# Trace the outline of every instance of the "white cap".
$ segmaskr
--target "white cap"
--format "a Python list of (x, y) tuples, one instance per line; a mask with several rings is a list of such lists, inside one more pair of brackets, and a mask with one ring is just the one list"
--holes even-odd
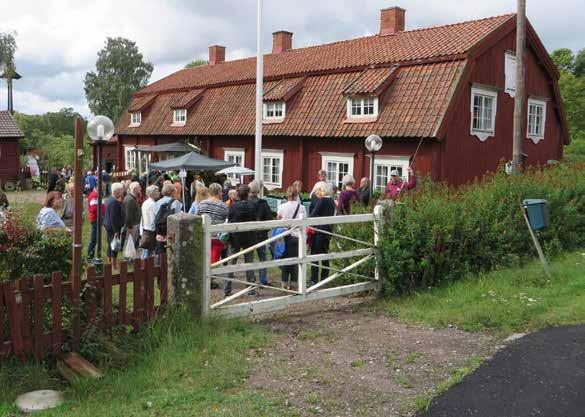
[(396, 170), (392, 170), (390, 174), (392, 176), (399, 176), (399, 172)]

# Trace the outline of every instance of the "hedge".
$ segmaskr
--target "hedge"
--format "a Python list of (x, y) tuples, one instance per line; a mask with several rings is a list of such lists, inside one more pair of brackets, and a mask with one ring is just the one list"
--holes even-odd
[(424, 181), (416, 191), (406, 195), (392, 211), (391, 219), (387, 222), (381, 239), (380, 264), (385, 281), (385, 290), (389, 293), (405, 293), (416, 289), (442, 285), (462, 278), (469, 274), (474, 274), (506, 266), (519, 265), (536, 256), (520, 207), (522, 200), (529, 198), (543, 198), (547, 200), (550, 217), (550, 228), (537, 233), (547, 255), (551, 256), (563, 251), (585, 247), (585, 163), (574, 163), (533, 170), (514, 177), (501, 173), (483, 181), (457, 189)]

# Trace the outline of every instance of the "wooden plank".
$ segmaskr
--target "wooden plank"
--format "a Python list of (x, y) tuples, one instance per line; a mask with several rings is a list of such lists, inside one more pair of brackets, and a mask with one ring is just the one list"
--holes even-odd
[(90, 267), (87, 271), (87, 281), (88, 285), (87, 290), (88, 290), (87, 305), (87, 315), (89, 324), (95, 324), (96, 317), (97, 313), (97, 293), (96, 272), (95, 267)]
[(20, 314), (20, 321), (23, 346), (26, 355), (31, 355), (32, 351), (31, 312), (31, 279), (27, 277), (17, 280), (18, 290), (21, 296), (20, 301), (20, 305), (16, 304)]
[(63, 340), (62, 333), (62, 276), (60, 272), (52, 272), (52, 287), (51, 285), (52, 292), (51, 298), (52, 306), (52, 350), (55, 355), (60, 354)]
[(12, 349), (15, 355), (22, 361), (24, 361), (26, 357), (24, 350), (22, 335), (21, 331), (22, 329), (20, 321), (21, 320), (15, 294), (16, 287), (14, 282), (8, 282), (4, 284), (4, 296), (7, 308), (9, 328), (12, 345)]
[(154, 258), (150, 257), (146, 260), (145, 277), (145, 292), (146, 312), (146, 316), (148, 320), (152, 319), (154, 316), (154, 283), (155, 277)]
[(44, 279), (42, 275), (35, 275), (33, 280), (34, 284), (34, 305), (34, 352), (35, 358), (40, 361), (44, 358), (43, 334), (44, 332), (44, 304), (43, 291)]
[(120, 264), (119, 285), (119, 300), (118, 304), (119, 312), (119, 318), (118, 318), (122, 334), (125, 334), (127, 321), (126, 315), (127, 297), (127, 262), (123, 262)]
[(104, 319), (105, 327), (106, 331), (111, 331), (113, 328), (113, 322), (112, 299), (112, 264), (107, 264), (104, 269), (103, 284), (104, 288), (103, 289), (104, 302), (103, 305), (104, 315)]
[[(73, 276), (73, 270), (70, 276), (70, 287), (65, 289), (64, 294), (66, 294), (70, 291), (71, 306), (72, 312), (72, 349), (74, 352), (79, 351), (79, 347), (81, 336), (81, 313), (80, 308), (81, 284), (81, 277), (77, 278)], [(94, 267), (89, 267), (88, 272), (92, 269)]]
[(166, 254), (162, 254), (160, 257), (159, 276), (159, 281), (158, 281), (160, 293), (160, 306), (166, 306), (168, 302), (168, 267)]
[(134, 268), (133, 272), (134, 276), (133, 293), (133, 320), (134, 330), (137, 331), (140, 329), (143, 319), (144, 310), (143, 307), (143, 292), (142, 290), (144, 278), (144, 272), (141, 268), (141, 259), (134, 259)]
[(4, 283), (0, 282), (0, 347), (5, 340), (4, 335), (4, 328), (6, 320), (5, 321), (5, 316), (7, 316), (7, 313), (5, 313), (4, 302), (4, 295), (3, 291)]

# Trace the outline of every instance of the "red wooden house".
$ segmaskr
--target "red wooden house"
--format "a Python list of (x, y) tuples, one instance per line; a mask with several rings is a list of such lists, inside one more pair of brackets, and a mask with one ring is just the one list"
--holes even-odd
[[(272, 53), (264, 56), (264, 115), (262, 161), (263, 181), (272, 188), (283, 188), (300, 178), (306, 184), (314, 182), (317, 170), (326, 169), (331, 180), (339, 181), (346, 172), (358, 177), (369, 176), (370, 158), (362, 143), (369, 134), (379, 134), (385, 142), (375, 161), (375, 185), (380, 188), (386, 183), (390, 170), (397, 169), (406, 177), (406, 168), (420, 145), (414, 164), (415, 171), (459, 185), (496, 169), (502, 160), (511, 160), (515, 77), (515, 48), (516, 16), (512, 14), (443, 26), (405, 31), (405, 10), (396, 7), (382, 10), (379, 34), (325, 45), (293, 49), (291, 32), (274, 32)], [(208, 65), (176, 72), (136, 92), (129, 107), (117, 123), (117, 160), (123, 169), (132, 168), (146, 157), (133, 151), (137, 147), (186, 140), (196, 143), (213, 158), (232, 160), (254, 169), (255, 95), (255, 58), (225, 61), (225, 46), (210, 46)], [(523, 145), (528, 165), (562, 158), (564, 145), (570, 141), (558, 85), (559, 74), (533, 28), (529, 23), (526, 59), (526, 89), (527, 95)]]
[(4, 186), (8, 181), (16, 183), (20, 169), (19, 148), (19, 140), (25, 136), (23, 134), (16, 124), (10, 112), (6, 111), (0, 111), (0, 185)]

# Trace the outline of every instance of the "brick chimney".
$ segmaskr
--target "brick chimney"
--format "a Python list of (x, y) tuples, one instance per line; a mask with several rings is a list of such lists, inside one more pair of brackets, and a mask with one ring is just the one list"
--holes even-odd
[(225, 52), (226, 48), (224, 46), (214, 45), (209, 47), (209, 65), (212, 66), (216, 65), (216, 64), (225, 62)]
[(292, 49), (292, 41), (293, 33), (286, 31), (279, 31), (273, 33), (273, 45), (272, 54), (278, 54), (286, 51)]
[(406, 10), (399, 7), (391, 7), (381, 10), (380, 30), (380, 35), (385, 35), (392, 34), (404, 31), (405, 27), (405, 18)]

